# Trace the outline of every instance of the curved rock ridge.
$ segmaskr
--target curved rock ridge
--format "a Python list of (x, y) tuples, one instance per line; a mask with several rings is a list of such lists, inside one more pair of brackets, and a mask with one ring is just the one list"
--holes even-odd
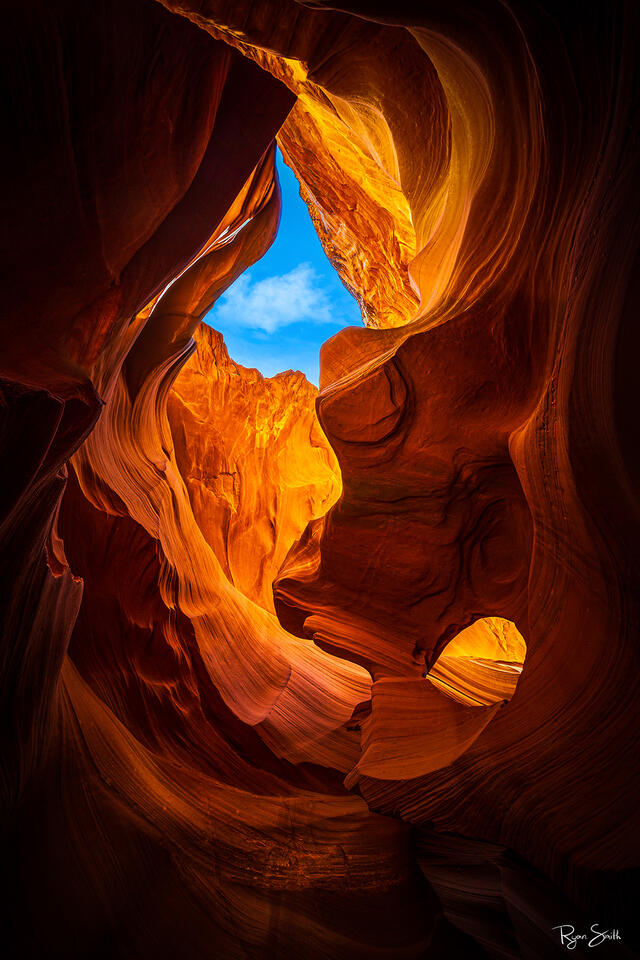
[(371, 716), (362, 723), (362, 755), (344, 782), (352, 788), (364, 775), (385, 780), (408, 779), (448, 767), (470, 748), (502, 706), (509, 702), (514, 694), (526, 655), (526, 643), (512, 622), (493, 617), (478, 620), (451, 640), (423, 678), (384, 677), (375, 681), (372, 688)]
[[(531, 651), (515, 698), (450, 770), (423, 781), (360, 784), (369, 802), (383, 810), (513, 845), (572, 893), (596, 903), (601, 890), (592, 869), (637, 863), (630, 769), (617, 763), (611, 723), (597, 723), (587, 692), (597, 689), (625, 744), (635, 737), (627, 683), (636, 648), (637, 614), (630, 517), (639, 515), (629, 479), (638, 468), (617, 378), (625, 379), (622, 343), (632, 342), (629, 314), (622, 306), (636, 254), (635, 219), (622, 197), (633, 181), (637, 153), (625, 134), (632, 112), (628, 39), (639, 29), (633, 9), (620, 5), (620, 32), (601, 29), (604, 21), (551, 7), (538, 18), (523, 4), (492, 6), (480, 16), (473, 5), (430, 5), (428, 10), (360, 3), (364, 48), (381, 31), (404, 25), (424, 54), (423, 74), (437, 78), (435, 99), (446, 108), (433, 114), (429, 143), (448, 144), (440, 152), (416, 146), (413, 111), (393, 112), (379, 91), (405, 85), (398, 97), (422, 110), (427, 98), (413, 95), (411, 57), (346, 65), (357, 27), (344, 11), (284, 7), (280, 18), (267, 19), (268, 4), (252, 6), (212, 0), (198, 10), (198, 22), (281, 76), (317, 116), (330, 108), (355, 144), (382, 113), (364, 152), (388, 174), (397, 173), (415, 231), (412, 258), (394, 262), (401, 273), (406, 263), (421, 303), (411, 322), (396, 330), (346, 330), (323, 348), (318, 417), (340, 460), (343, 496), (326, 518), (311, 525), (289, 555), (275, 584), (276, 611), (287, 628), (368, 666), (377, 682), (387, 676), (416, 676), (459, 630), (483, 615), (513, 619)], [(322, 170), (295, 167), (320, 222), (324, 216)], [(484, 799), (471, 811), (457, 801), (471, 788)], [(595, 58), (608, 65), (596, 80), (587, 64)], [(375, 240), (376, 226), (360, 239), (359, 253)], [(524, 809), (541, 810), (534, 830)], [(621, 823), (630, 843), (620, 858)], [(376, 411), (363, 431), (361, 410)], [(294, 139), (305, 141), (302, 120)], [(614, 793), (618, 815), (609, 816)]]
[[(219, 245), (210, 240), (202, 254), (163, 295), (146, 320), (144, 314), (135, 321), (146, 325), (126, 354), (126, 344), (115, 342), (93, 372), (106, 406), (100, 421), (72, 462), (82, 494), (92, 506), (108, 517), (126, 517), (140, 526), (139, 537), (157, 542), (158, 565), (150, 588), (155, 594), (152, 611), (126, 611), (133, 622), (147, 628), (158, 622), (166, 643), (180, 658), (182, 639), (174, 621), (186, 618), (209, 677), (225, 703), (242, 722), (262, 725), (264, 736), (278, 755), (299, 754), (308, 743), (311, 752), (307, 759), (327, 760), (324, 738), (337, 732), (360, 702), (367, 699), (370, 679), (362, 668), (322, 653), (316, 646), (287, 635), (273, 615), (230, 583), (197, 522), (177, 463), (166, 409), (169, 392), (179, 368), (195, 347), (189, 333), (227, 283), (250, 262), (256, 251), (255, 243), (265, 243), (263, 218), (277, 215), (279, 196), (273, 189), (264, 190), (264, 176), (270, 183), (274, 175), (274, 154), (270, 151), (267, 163), (259, 165), (251, 176), (247, 223), (228, 243), (226, 225), (219, 233), (226, 239)], [(86, 579), (93, 557), (79, 544), (78, 562), (68, 549), (72, 570)], [(171, 341), (157, 335), (171, 326)], [(62, 538), (76, 545), (70, 529)], [(307, 409), (307, 421), (310, 430), (314, 411)], [(123, 581), (116, 577), (116, 597)], [(342, 762), (337, 755), (333, 764), (340, 768)]]
[[(639, 147), (635, 131), (639, 10), (632, 1), (575, 7), (546, 0), (333, 3), (286, 0), (29, 0), (6, 11), (0, 43), (4, 94), (3, 313), (0, 330), (0, 435), (6, 479), (0, 499), (0, 676), (3, 863), (12, 883), (3, 905), (6, 936), (24, 957), (369, 959), (540, 958), (566, 955), (553, 928), (568, 921), (587, 931), (594, 920), (623, 934), (601, 951), (626, 958), (637, 945), (634, 891), (640, 857), (637, 801), (638, 450), (635, 412)], [(297, 178), (326, 252), (361, 305), (366, 326), (344, 329), (322, 348), (320, 393), (292, 371), (267, 379), (232, 362), (220, 337), (200, 322), (223, 291), (267, 250), (276, 234), (281, 206), (274, 161), (276, 137)]]

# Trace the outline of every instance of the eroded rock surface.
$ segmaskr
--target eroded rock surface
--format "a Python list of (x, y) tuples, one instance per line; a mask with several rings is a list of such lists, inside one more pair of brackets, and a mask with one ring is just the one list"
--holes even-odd
[(228, 579), (250, 598), (273, 613), (273, 581), (292, 544), (300, 537), (308, 522), (323, 516), (340, 496), (341, 482), (337, 461), (319, 425), (315, 411), (316, 390), (301, 373), (288, 372), (266, 379), (256, 370), (245, 369), (231, 361), (221, 336), (203, 323), (196, 332), (197, 349), (174, 382), (169, 399), (168, 411), (178, 467), (187, 487), (198, 526), (213, 549)]
[[(23, 957), (399, 958), (564, 957), (552, 927), (567, 920), (622, 929), (618, 957), (633, 946), (638, 849), (637, 772), (637, 446), (635, 408), (638, 147), (634, 123), (638, 10), (633, 2), (575, 8), (559, 3), (355, 3), (340, 10), (285, 0), (29, 1), (7, 10), (2, 31), (6, 151), (3, 212), (0, 432), (5, 477), (0, 528), (3, 861), (11, 879), (4, 927)], [(277, 231), (280, 201), (274, 165), (275, 137), (296, 174), (325, 250), (362, 306), (365, 327), (345, 329), (323, 346), (319, 394), (296, 372), (266, 379), (233, 363), (218, 335), (200, 323), (222, 292), (267, 250)]]

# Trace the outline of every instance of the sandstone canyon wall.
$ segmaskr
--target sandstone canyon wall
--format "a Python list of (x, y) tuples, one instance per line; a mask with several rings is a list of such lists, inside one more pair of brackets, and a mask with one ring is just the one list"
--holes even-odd
[[(80, 958), (545, 958), (566, 955), (555, 926), (618, 928), (623, 940), (601, 945), (600, 956), (630, 957), (640, 941), (633, 896), (638, 877), (638, 451), (634, 388), (638, 330), (637, 10), (635, 3), (434, 2), (222, 0), (28, 0), (5, 11), (2, 45), (4, 159), (0, 413), (4, 479), (0, 525), (3, 870), (7, 880), (3, 930), (22, 956)], [(280, 196), (274, 162), (275, 138), (293, 169), (326, 253), (362, 308), (364, 327), (343, 329), (322, 348), (320, 392), (293, 370), (269, 379), (233, 363), (219, 334), (201, 322), (218, 298), (272, 244), (279, 222)]]

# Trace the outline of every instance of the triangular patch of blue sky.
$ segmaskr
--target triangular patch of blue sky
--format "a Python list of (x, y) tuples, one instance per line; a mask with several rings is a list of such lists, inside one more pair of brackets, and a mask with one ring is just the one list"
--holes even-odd
[(217, 302), (205, 318), (206, 322), (222, 334), (231, 357), (242, 366), (258, 368), (266, 377), (290, 369), (302, 371), (313, 384), (318, 385), (320, 347), (326, 340), (345, 326), (362, 324), (359, 305), (344, 286), (324, 253), (305, 204), (300, 197), (298, 182), (278, 151), (276, 161), (282, 193), (282, 215), (277, 237), (263, 258), (239, 277)]

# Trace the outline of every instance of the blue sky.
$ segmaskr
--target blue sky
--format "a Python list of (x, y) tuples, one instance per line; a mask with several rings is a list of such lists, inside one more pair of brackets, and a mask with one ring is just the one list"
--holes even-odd
[(231, 357), (242, 366), (257, 367), (266, 377), (287, 369), (301, 370), (311, 382), (318, 385), (319, 349), (323, 342), (343, 327), (362, 323), (358, 304), (345, 288), (325, 255), (305, 205), (299, 195), (299, 185), (294, 175), (284, 163), (278, 149), (276, 162), (282, 191), (282, 216), (277, 236), (272, 246), (262, 259), (242, 275), (220, 299), (205, 318), (206, 322), (222, 333)]

